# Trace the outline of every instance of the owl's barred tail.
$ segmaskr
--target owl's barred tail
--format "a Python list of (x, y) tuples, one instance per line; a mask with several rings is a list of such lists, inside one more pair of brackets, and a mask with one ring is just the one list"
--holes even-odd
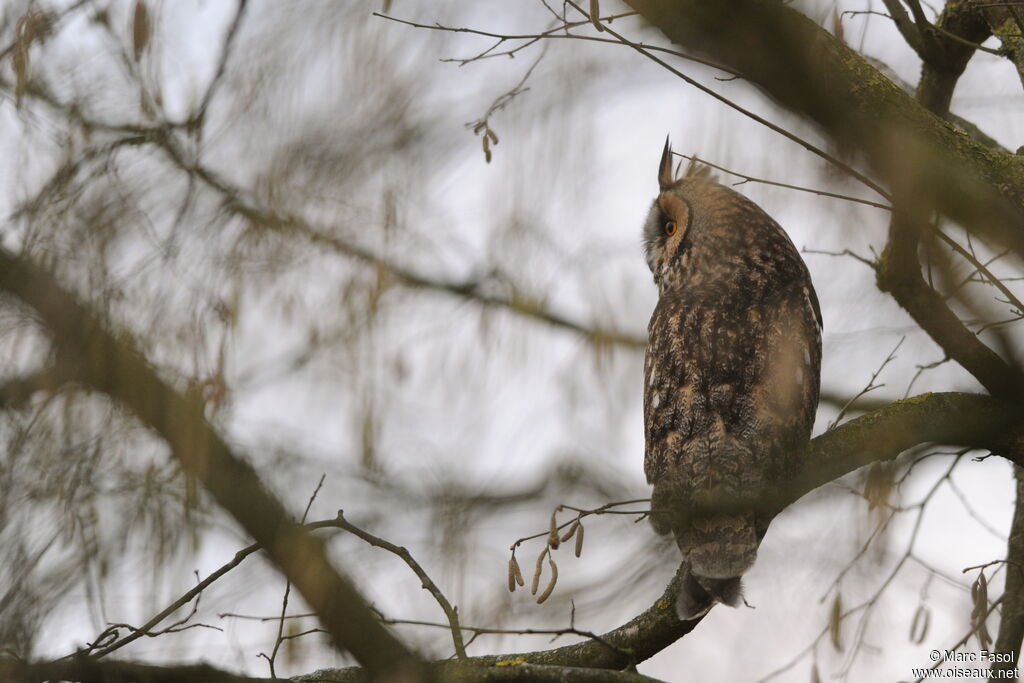
[(689, 566), (689, 571), (677, 597), (676, 611), (681, 620), (691, 620), (702, 616), (717, 602), (736, 607), (742, 599), (741, 577), (755, 562), (758, 541), (751, 515), (717, 516), (695, 519), (674, 529), (675, 538)]
[(689, 560), (693, 573), (698, 576), (710, 579), (726, 579), (739, 577), (749, 569), (755, 561), (758, 544), (752, 517), (748, 515), (733, 515), (694, 519), (682, 528), (675, 528), (675, 538), (680, 549)]
[[(670, 485), (655, 483), (652, 494), (650, 520), (656, 531), (662, 534), (672, 533), (681, 552), (687, 571), (677, 596), (676, 611), (681, 619), (689, 620), (701, 617), (717, 602), (736, 607), (742, 599), (741, 576), (754, 564), (760, 539), (753, 512), (703, 515), (694, 509), (694, 502), (706, 509), (724, 496), (717, 490), (702, 496), (684, 495)], [(680, 505), (679, 500), (687, 500), (688, 504)]]

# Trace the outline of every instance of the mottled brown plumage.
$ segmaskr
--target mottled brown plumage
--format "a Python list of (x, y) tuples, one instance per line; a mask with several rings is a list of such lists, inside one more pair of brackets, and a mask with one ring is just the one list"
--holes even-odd
[(676, 606), (681, 618), (697, 618), (716, 601), (734, 605), (740, 601), (740, 577), (754, 562), (758, 545), (770, 521), (754, 504), (760, 497), (791, 479), (801, 467), (817, 407), (821, 353), (821, 314), (807, 268), (784, 230), (752, 201), (712, 180), (704, 169), (690, 168), (682, 179), (673, 178), (671, 152), (667, 142), (659, 170), (660, 193), (651, 209), (644, 230), (645, 254), (659, 290), (659, 300), (651, 319), (645, 366), (645, 473), (653, 487), (651, 520), (659, 534), (672, 532), (690, 570)]

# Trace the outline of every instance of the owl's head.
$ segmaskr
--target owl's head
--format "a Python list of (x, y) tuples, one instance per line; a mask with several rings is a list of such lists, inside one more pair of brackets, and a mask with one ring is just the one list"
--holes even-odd
[(716, 185), (705, 166), (698, 167), (691, 161), (682, 177), (676, 179), (673, 170), (673, 157), (670, 143), (667, 137), (658, 169), (659, 193), (648, 214), (643, 231), (643, 238), (646, 261), (660, 289), (678, 279), (671, 275), (681, 275), (687, 266), (694, 238), (694, 222), (700, 214), (705, 195)]
[(676, 291), (699, 285), (740, 285), (740, 281), (757, 274), (766, 275), (789, 258), (788, 253), (792, 246), (782, 229), (755, 204), (738, 193), (716, 182), (711, 176), (708, 167), (691, 162), (681, 177), (675, 178), (671, 147), (667, 139), (658, 169), (659, 193), (648, 214), (643, 232), (646, 261), (661, 292)]

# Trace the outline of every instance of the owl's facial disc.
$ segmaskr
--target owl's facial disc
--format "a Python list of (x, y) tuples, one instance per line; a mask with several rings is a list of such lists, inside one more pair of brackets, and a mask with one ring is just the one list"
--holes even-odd
[(661, 281), (671, 269), (677, 256), (683, 256), (679, 252), (689, 231), (691, 214), (690, 209), (686, 201), (682, 199), (672, 192), (662, 192), (656, 200), (656, 204), (660, 213), (661, 247), (657, 260), (655, 271), (656, 280)]

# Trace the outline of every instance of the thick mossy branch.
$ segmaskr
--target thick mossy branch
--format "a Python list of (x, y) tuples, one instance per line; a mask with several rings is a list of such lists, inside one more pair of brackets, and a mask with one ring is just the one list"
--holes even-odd
[(798, 480), (786, 502), (791, 502), (817, 487), (873, 462), (892, 459), (911, 447), (928, 443), (968, 447), (992, 451), (1020, 465), (1024, 458), (1018, 445), (1024, 433), (1024, 407), (983, 395), (952, 392), (924, 394), (896, 402), (850, 421), (812, 440), (808, 457), (809, 469)]
[(1020, 80), (1024, 85), (1024, 4), (1017, 0), (1001, 3), (978, 3), (978, 7), (988, 24), (992, 33), (998, 37), (1002, 45), (1002, 53), (1012, 61), (1018, 73)]
[(958, 222), (1024, 255), (1024, 158), (991, 150), (945, 122), (897, 87), (856, 52), (803, 15), (782, 3), (766, 0), (736, 0), (727, 3), (710, 0), (626, 0), (674, 42), (691, 51), (704, 54), (736, 70), (786, 107), (818, 123), (841, 147), (863, 151), (877, 174), (900, 196), (913, 197), (927, 207), (935, 207)]

